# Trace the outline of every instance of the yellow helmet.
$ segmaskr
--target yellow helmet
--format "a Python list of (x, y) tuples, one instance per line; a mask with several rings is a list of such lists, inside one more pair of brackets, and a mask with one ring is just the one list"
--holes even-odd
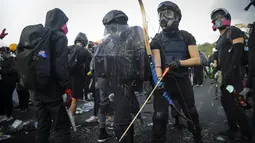
[(17, 44), (14, 43), (10, 45), (9, 48), (12, 52), (16, 50)]

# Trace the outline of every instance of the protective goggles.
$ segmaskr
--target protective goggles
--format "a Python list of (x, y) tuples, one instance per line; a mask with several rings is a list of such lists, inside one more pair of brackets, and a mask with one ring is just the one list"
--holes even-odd
[(159, 19), (162, 19), (164, 17), (168, 19), (175, 19), (176, 17), (175, 12), (172, 10), (166, 10), (158, 12)]
[(212, 23), (215, 24), (215, 21), (220, 20), (223, 18), (224, 18), (226, 17), (222, 15), (218, 15), (216, 16), (212, 19)]

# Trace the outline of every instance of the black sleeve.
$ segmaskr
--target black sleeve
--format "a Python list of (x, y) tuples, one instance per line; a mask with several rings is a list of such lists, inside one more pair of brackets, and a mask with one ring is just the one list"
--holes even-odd
[(184, 39), (186, 43), (188, 46), (191, 45), (196, 45), (196, 41), (194, 36), (190, 33), (186, 31), (182, 30), (181, 32), (183, 33)]
[(234, 77), (234, 72), (241, 66), (241, 62), (243, 53), (244, 44), (242, 43), (236, 43), (238, 44), (233, 44), (232, 47), (233, 52), (232, 55), (233, 53), (232, 59), (230, 65), (225, 74), (225, 77), (223, 77), (223, 81), (224, 81), (228, 82), (226, 84), (230, 85), (234, 85), (234, 81), (235, 82), (233, 78), (234, 78), (233, 75)]
[(90, 64), (92, 59), (92, 55), (87, 49), (85, 52), (85, 73), (86, 75), (88, 71), (89, 73), (90, 69)]
[(234, 27), (230, 27), (229, 32), (230, 36), (229, 34), (229, 40), (231, 40), (231, 41), (235, 39), (240, 37), (244, 37), (244, 33), (238, 28), (233, 26)]
[(213, 55), (214, 59), (214, 60), (218, 61), (218, 51), (215, 51)]
[(69, 72), (67, 67), (68, 61), (68, 52), (67, 41), (68, 43), (66, 36), (62, 36), (55, 42), (56, 56), (56, 65), (55, 69), (57, 78), (59, 81), (60, 86), (65, 89), (69, 89), (70, 87), (69, 76)]
[(160, 49), (161, 48), (160, 41), (160, 34), (156, 34), (155, 36), (150, 43), (151, 50), (156, 49)]

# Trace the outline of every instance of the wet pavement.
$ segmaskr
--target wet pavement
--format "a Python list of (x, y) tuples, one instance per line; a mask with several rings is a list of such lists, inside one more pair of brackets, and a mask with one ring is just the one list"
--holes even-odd
[[(220, 100), (216, 100), (212, 107), (212, 103), (214, 96), (214, 87), (212, 87), (211, 80), (206, 80), (203, 87), (195, 87), (194, 89), (196, 101), (196, 106), (199, 113), (201, 126), (203, 127), (202, 133), (204, 138), (206, 142), (211, 143), (220, 143), (221, 141), (214, 140), (218, 132), (227, 129), (226, 119), (222, 108), (220, 104)], [(72, 143), (97, 143), (98, 134), (98, 123), (93, 123), (89, 124), (85, 123), (85, 119), (89, 118), (90, 115), (92, 115), (92, 111), (87, 112), (76, 116), (76, 122), (78, 126), (78, 132), (72, 132)], [(152, 138), (152, 123), (151, 119), (152, 115), (152, 104), (147, 104), (144, 109), (142, 115), (144, 119), (144, 125), (137, 121), (135, 124), (135, 143), (150, 143)], [(185, 128), (175, 128), (173, 125), (173, 121), (170, 116), (168, 127), (167, 139), (167, 143), (192, 143), (193, 141), (191, 133)], [(5, 141), (2, 143), (35, 143), (35, 131), (25, 133), (27, 132), (19, 132), (12, 135), (11, 139)], [(30, 111), (23, 113), (16, 111), (14, 113), (14, 118), (17, 118), (21, 120), (26, 120), (35, 119), (34, 107), (30, 107)], [(142, 104), (144, 101), (144, 96), (137, 97)], [(111, 140), (106, 143), (114, 143), (117, 141)], [(185, 120), (181, 121), (185, 126), (186, 124)], [(231, 143), (235, 143), (232, 141), (225, 141)], [(107, 130), (111, 133), (112, 133), (112, 130)]]

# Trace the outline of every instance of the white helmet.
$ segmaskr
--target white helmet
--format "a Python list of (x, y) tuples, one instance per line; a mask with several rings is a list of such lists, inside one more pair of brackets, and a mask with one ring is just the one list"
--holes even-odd
[(213, 47), (212, 52), (216, 52), (217, 50), (218, 49), (214, 48)]

